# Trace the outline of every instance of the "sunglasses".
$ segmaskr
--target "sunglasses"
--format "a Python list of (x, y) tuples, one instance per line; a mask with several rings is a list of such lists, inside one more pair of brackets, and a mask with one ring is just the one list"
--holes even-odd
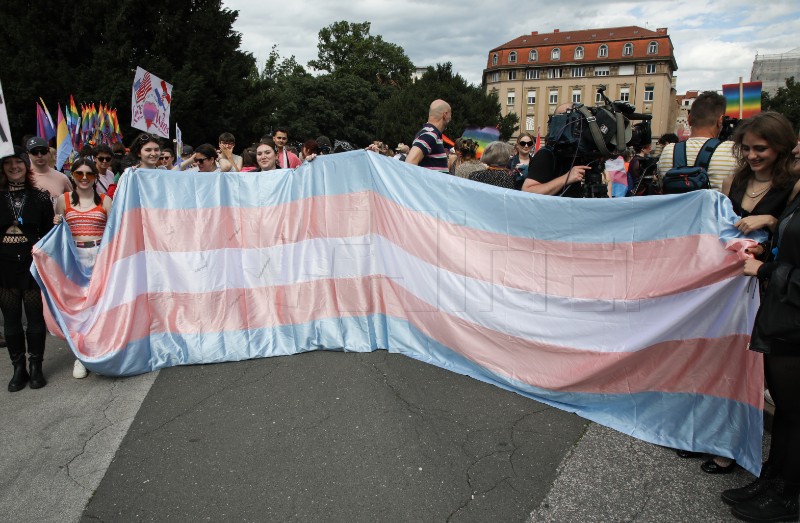
[(195, 162), (199, 164), (204, 162), (210, 159), (208, 158), (195, 158)]
[(110, 162), (112, 158), (110, 157), (101, 156), (97, 156), (96, 159), (96, 161), (101, 162)]
[(43, 148), (35, 148), (28, 152), (33, 155), (38, 156), (49, 154), (49, 149)]
[(92, 172), (82, 171), (77, 171), (73, 172), (73, 178), (79, 179), (77, 178), (83, 179), (96, 178), (96, 174)]
[(523, 147), (531, 147), (533, 143), (532, 141), (519, 141), (518, 144)]
[(160, 160), (164, 161), (162, 160), (171, 160), (171, 157), (169, 156), (161, 156), (160, 159)]

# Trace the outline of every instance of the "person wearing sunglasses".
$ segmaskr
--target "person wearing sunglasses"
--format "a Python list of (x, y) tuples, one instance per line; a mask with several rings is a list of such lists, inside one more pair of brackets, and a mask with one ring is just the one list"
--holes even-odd
[(220, 170), (217, 164), (217, 159), (218, 157), (216, 149), (209, 143), (199, 145), (195, 148), (192, 157), (181, 163), (181, 170), (186, 170), (186, 169), (190, 163), (193, 167), (193, 171), (195, 169), (199, 172), (214, 172)]
[[(54, 222), (59, 224), (63, 219), (69, 228), (76, 246), (77, 258), (83, 267), (91, 271), (95, 263), (100, 248), (100, 244), (112, 203), (112, 198), (99, 194), (97, 188), (99, 170), (96, 164), (91, 158), (81, 157), (72, 164), (71, 169), (73, 190), (60, 195), (57, 201)], [(76, 359), (73, 366), (73, 377), (79, 379), (85, 378), (88, 372), (81, 362)]]
[(106, 194), (110, 185), (114, 183), (115, 176), (111, 168), (113, 158), (113, 154), (110, 146), (104, 144), (100, 144), (93, 149), (93, 156), (97, 167), (98, 173), (96, 188), (98, 194), (102, 195)]
[(64, 174), (51, 167), (49, 163), (50, 149), (47, 141), (40, 137), (31, 137), (26, 142), (26, 149), (30, 160), (33, 177), (32, 181), (35, 186), (47, 192), (50, 196), (51, 201), (54, 208), (57, 197), (65, 192), (71, 190), (71, 185), (68, 177)]
[(531, 154), (533, 151), (534, 139), (530, 133), (526, 132), (521, 132), (518, 137), (515, 149), (515, 154), (509, 159), (508, 168), (516, 170), (520, 179), (523, 180), (527, 177)]
[(164, 148), (161, 152), (159, 160), (159, 166), (165, 169), (169, 170), (173, 169), (174, 165), (175, 158), (172, 149)]
[[(43, 313), (41, 291), (30, 272), (32, 261), (32, 248), (39, 239), (48, 233), (53, 226), (53, 206), (47, 192), (34, 186), (29, 157), (22, 147), (14, 146), (13, 154), (0, 159), (3, 174), (0, 178), (0, 229), (4, 232), (0, 236), (0, 309), (3, 313), (5, 337), (14, 372), (8, 386), (9, 393), (21, 390), (29, 383), (32, 390), (44, 387), (47, 383), (42, 371), (43, 356), (47, 334)], [(22, 322), (23, 309), (27, 323), (25, 329)], [(26, 351), (28, 367), (26, 369)]]

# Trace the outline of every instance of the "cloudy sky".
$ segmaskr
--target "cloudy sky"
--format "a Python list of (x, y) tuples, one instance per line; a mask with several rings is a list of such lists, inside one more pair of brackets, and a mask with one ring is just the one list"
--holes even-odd
[(317, 36), (320, 29), (338, 21), (371, 22), (371, 35), (382, 35), (384, 40), (401, 46), (415, 65), (426, 66), (449, 61), (467, 81), (478, 84), (490, 49), (532, 31), (544, 32), (636, 25), (652, 29), (667, 27), (673, 44), (677, 63), (677, 86), (679, 94), (691, 89), (721, 89), (722, 83), (734, 83), (741, 76), (748, 80), (755, 55), (781, 53), (800, 47), (800, 3), (796, 0), (638, 0), (607, 2), (580, 0), (562, 0), (555, 2), (520, 0), (435, 2), (430, 0), (351, 0), (345, 1), (299, 0), (292, 1), (223, 0), (224, 7), (240, 11), (235, 27), (243, 36), (243, 49), (254, 54), (261, 67), (274, 44), (282, 57), (294, 56), (304, 66), (317, 56)]

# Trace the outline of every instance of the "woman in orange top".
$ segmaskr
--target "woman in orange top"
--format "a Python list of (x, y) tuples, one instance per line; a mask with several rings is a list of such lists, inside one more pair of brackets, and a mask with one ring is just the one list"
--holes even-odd
[[(99, 195), (96, 189), (98, 170), (94, 161), (90, 157), (80, 158), (73, 163), (71, 168), (73, 191), (65, 193), (59, 196), (56, 203), (56, 224), (64, 219), (69, 227), (76, 245), (79, 262), (85, 267), (90, 269), (94, 266), (99, 249), (108, 214), (111, 210), (112, 200), (104, 195)], [(86, 377), (88, 372), (80, 361), (76, 359), (73, 369), (73, 377), (80, 379)]]

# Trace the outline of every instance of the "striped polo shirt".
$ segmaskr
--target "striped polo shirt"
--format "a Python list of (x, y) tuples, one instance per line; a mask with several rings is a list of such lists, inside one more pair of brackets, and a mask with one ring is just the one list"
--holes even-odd
[(442, 141), (442, 132), (431, 123), (426, 123), (415, 137), (411, 147), (416, 146), (422, 150), (424, 154), (423, 159), (419, 162), (419, 166), (429, 169), (446, 173), (449, 173), (447, 162), (447, 152)]

